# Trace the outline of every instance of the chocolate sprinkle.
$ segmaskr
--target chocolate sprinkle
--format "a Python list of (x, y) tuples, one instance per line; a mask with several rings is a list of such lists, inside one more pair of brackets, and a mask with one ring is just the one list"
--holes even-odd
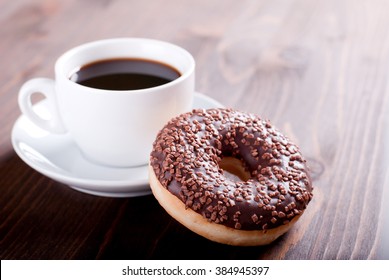
[[(271, 124), (255, 115), (241, 112), (230, 109), (197, 109), (179, 116), (171, 120), (164, 128), (160, 130), (154, 143), (150, 158), (150, 162), (156, 176), (161, 184), (174, 195), (184, 202), (185, 207), (196, 211), (211, 222), (222, 224), (228, 227), (245, 230), (266, 230), (286, 224), (305, 209), (312, 198), (312, 183), (306, 167), (306, 163), (297, 146), (292, 143)], [(251, 177), (246, 181), (234, 181), (226, 177), (219, 165), (223, 157), (233, 157), (239, 159)]]

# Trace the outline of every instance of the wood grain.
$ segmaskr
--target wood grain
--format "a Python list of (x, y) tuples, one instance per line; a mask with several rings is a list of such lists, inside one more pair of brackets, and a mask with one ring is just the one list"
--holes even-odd
[[(148, 1), (102, 0), (96, 1), (4, 0), (0, 5), (0, 259), (195, 259), (193, 252), (201, 248), (207, 251), (204, 259), (389, 259), (389, 220), (387, 212), (389, 197), (388, 159), (389, 95), (389, 2), (382, 0), (358, 0), (232, 1)], [(315, 186), (314, 198), (304, 215), (292, 229), (279, 240), (269, 246), (245, 248), (224, 246), (204, 239), (187, 230), (167, 215), (152, 196), (125, 199), (103, 198), (79, 193), (36, 172), (21, 161), (13, 151), (10, 140), (11, 129), (20, 112), (17, 105), (17, 94), (21, 85), (30, 78), (40, 76), (53, 77), (53, 66), (57, 57), (67, 49), (88, 41), (113, 37), (149, 37), (173, 42), (189, 50), (196, 59), (196, 89), (230, 107), (256, 113), (272, 122), (299, 145), (311, 168)]]

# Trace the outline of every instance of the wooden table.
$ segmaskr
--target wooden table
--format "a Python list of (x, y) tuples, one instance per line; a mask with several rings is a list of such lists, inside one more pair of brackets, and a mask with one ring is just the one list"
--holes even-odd
[[(389, 160), (389, 32), (388, 1), (329, 1), (325, 0), (267, 1), (246, 0), (210, 1), (147, 1), (103, 0), (99, 1), (8, 0), (0, 2), (0, 255), (0, 259), (194, 259), (198, 250), (202, 251), (201, 258), (212, 259), (389, 259), (389, 178), (388, 174)], [(134, 198), (106, 198), (81, 193), (42, 175), (27, 165), (16, 155), (11, 144), (11, 130), (20, 113), (17, 103), (18, 90), (25, 81), (38, 75), (52, 78), (55, 59), (66, 50), (84, 42), (110, 37), (147, 37), (169, 41), (182, 46), (192, 53), (196, 61), (196, 89), (230, 107), (255, 113), (269, 120), (299, 145), (311, 168), (315, 187), (313, 199), (304, 215), (292, 229), (273, 244), (262, 247), (232, 247), (213, 243), (189, 231), (174, 220), (161, 208), (152, 195)]]

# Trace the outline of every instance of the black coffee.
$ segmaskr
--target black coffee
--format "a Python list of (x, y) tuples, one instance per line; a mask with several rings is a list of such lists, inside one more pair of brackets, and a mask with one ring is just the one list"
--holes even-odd
[(118, 59), (101, 60), (82, 66), (78, 71), (71, 75), (70, 80), (82, 85), (98, 89), (113, 90), (133, 90), (154, 87), (165, 84), (176, 79), (181, 75), (177, 70), (170, 66), (159, 62), (149, 60), (137, 59), (116, 58)]

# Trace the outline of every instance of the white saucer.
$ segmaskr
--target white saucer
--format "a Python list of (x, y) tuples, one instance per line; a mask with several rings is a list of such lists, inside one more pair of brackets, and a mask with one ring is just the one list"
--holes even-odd
[[(55, 135), (39, 128), (27, 119), (25, 116), (21, 115), (15, 123), (12, 132), (12, 144), (14, 149), (20, 158), (31, 167), (42, 174), (64, 184), (68, 185), (72, 188), (85, 193), (102, 196), (113, 197), (130, 197), (146, 195), (151, 193), (148, 181), (148, 169), (147, 165), (130, 168), (116, 168), (98, 165), (89, 161), (83, 157), (79, 150), (69, 135)], [(195, 95), (193, 108), (208, 108), (225, 107), (215, 100), (197, 92)], [(33, 106), (37, 113), (44, 115), (48, 113), (46, 99)]]

